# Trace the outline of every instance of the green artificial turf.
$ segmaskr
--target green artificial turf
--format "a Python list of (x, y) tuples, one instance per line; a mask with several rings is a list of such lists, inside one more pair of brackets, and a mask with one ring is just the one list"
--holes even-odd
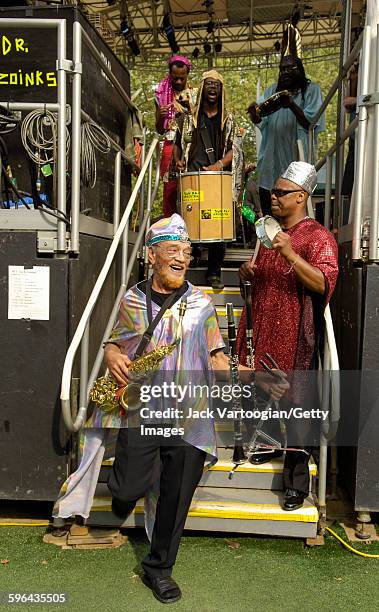
[[(226, 611), (260, 612), (281, 610), (377, 610), (379, 606), (379, 560), (361, 558), (346, 551), (330, 536), (326, 535), (326, 546), (307, 549), (302, 540), (217, 535), (197, 534), (183, 537), (174, 573), (183, 593), (182, 601), (170, 605), (169, 610), (211, 612)], [(59, 606), (16, 605), (0, 606), (0, 610), (68, 610), (129, 611), (144, 612), (164, 609), (164, 605), (156, 601), (137, 575), (140, 561), (148, 549), (143, 530), (129, 530), (130, 542), (118, 549), (102, 550), (64, 550), (42, 542), (44, 527), (0, 527), (0, 560), (9, 560), (0, 564), (0, 591), (68, 592), (70, 603)], [(379, 544), (366, 545), (358, 544), (359, 550), (379, 554)]]

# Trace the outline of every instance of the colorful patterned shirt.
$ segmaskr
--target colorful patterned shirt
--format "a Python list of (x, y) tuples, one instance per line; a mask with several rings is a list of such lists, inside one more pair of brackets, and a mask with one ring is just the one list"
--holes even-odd
[[(180, 346), (164, 359), (159, 372), (145, 383), (149, 385), (160, 385), (163, 381), (174, 382), (182, 387), (188, 383), (210, 386), (214, 384), (214, 375), (210, 357), (210, 353), (225, 346), (220, 333), (214, 307), (208, 296), (188, 282), (188, 289), (181, 299), (187, 301), (187, 306), (183, 321)], [(136, 285), (127, 291), (120, 304), (116, 323), (108, 342), (117, 344), (131, 360), (148, 325), (148, 318), (145, 293)], [(213, 456), (217, 457), (213, 418), (206, 419), (200, 418), (193, 419), (184, 417), (178, 425), (184, 428), (183, 440)], [(149, 352), (155, 348), (172, 343), (176, 337), (178, 327), (180, 298), (165, 314), (155, 329), (151, 341), (144, 352)], [(135, 426), (134, 422), (128, 422), (127, 417), (102, 412), (99, 408), (95, 408), (85, 427), (118, 428)], [(185, 406), (178, 406), (187, 414), (190, 408), (194, 411), (206, 410), (210, 401), (206, 394), (198, 393), (195, 397), (186, 395)], [(149, 403), (149, 408), (159, 410), (168, 405), (173, 408), (171, 399), (153, 398)], [(154, 318), (160, 310), (159, 306), (152, 302), (152, 314)]]

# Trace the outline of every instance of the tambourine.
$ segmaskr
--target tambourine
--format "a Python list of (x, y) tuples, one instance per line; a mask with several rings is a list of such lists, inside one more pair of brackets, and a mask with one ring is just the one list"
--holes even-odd
[(266, 248), (271, 249), (273, 241), (278, 232), (282, 231), (281, 227), (277, 220), (271, 216), (267, 215), (257, 220), (255, 224), (256, 234), (258, 238), (261, 242)]
[(284, 90), (275, 93), (269, 97), (256, 107), (256, 112), (260, 117), (264, 117), (272, 114), (282, 108), (283, 98), (290, 95), (288, 90)]

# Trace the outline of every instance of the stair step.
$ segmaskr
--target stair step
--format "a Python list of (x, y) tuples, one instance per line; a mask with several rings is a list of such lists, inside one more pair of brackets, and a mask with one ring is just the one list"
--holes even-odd
[[(225, 286), (239, 287), (239, 267), (231, 267), (229, 268), (222, 268), (221, 273), (221, 278)], [(190, 268), (187, 272), (186, 277), (190, 282), (196, 286), (206, 285), (206, 277), (207, 267), (198, 267), (196, 268)]]
[[(200, 486), (240, 489), (273, 490), (279, 491), (283, 489), (283, 480), (282, 476), (283, 468), (283, 458), (278, 458), (264, 464), (258, 465), (254, 465), (248, 462), (238, 467), (231, 480), (228, 476), (233, 466), (231, 459), (233, 453), (233, 449), (222, 448), (218, 448), (219, 461), (209, 469), (204, 472), (200, 482)], [(112, 458), (102, 462), (102, 471), (100, 477), (99, 482), (106, 482), (108, 472), (113, 463), (114, 459)], [(317, 466), (312, 460), (309, 464), (309, 471), (311, 478), (317, 474)]]
[(252, 253), (252, 249), (250, 248), (245, 249), (243, 248), (233, 248), (231, 249), (227, 248), (225, 254), (224, 261), (228, 262), (229, 261), (235, 261), (241, 263), (246, 261), (251, 257)]
[(241, 296), (239, 287), (226, 287), (221, 291), (214, 291), (212, 287), (206, 286), (198, 286), (203, 292), (211, 297), (212, 301), (215, 306), (225, 306), (227, 302), (233, 303), (233, 306), (238, 307), (243, 307), (244, 302)]
[[(318, 513), (312, 495), (306, 499), (303, 507), (295, 511), (287, 512), (282, 509), (283, 494), (279, 492), (240, 489), (199, 487), (194, 496), (186, 522), (186, 529), (203, 530), (211, 530), (231, 532), (256, 533), (297, 537), (315, 537), (317, 531)], [(111, 502), (106, 485), (98, 485), (97, 492), (87, 524), (92, 525), (104, 525), (120, 526), (120, 520), (111, 513)], [(131, 516), (122, 523), (123, 527), (143, 526), (143, 500), (139, 500), (135, 509)]]

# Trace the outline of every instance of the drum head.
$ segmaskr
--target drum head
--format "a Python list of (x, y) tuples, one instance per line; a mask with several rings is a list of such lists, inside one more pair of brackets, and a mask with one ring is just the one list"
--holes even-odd
[(266, 248), (271, 249), (273, 240), (278, 232), (282, 231), (281, 227), (276, 219), (268, 215), (266, 215), (258, 220), (255, 224), (256, 232), (257, 236), (261, 242)]

